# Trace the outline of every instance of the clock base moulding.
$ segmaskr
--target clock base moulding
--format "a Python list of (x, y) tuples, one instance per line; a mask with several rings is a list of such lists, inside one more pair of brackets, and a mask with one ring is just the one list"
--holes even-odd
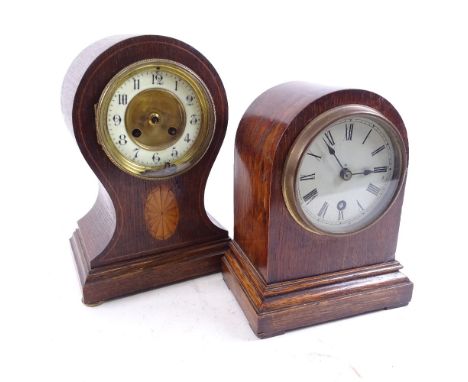
[[(105, 189), (101, 187), (96, 202), (89, 212), (78, 222), (78, 229), (73, 233), (70, 242), (82, 288), (83, 296), (82, 300), (84, 304), (92, 306), (97, 305), (107, 300), (132, 294), (181, 281), (222, 271), (221, 270), (221, 258), (227, 250), (230, 239), (227, 232), (208, 214), (206, 223), (212, 231), (210, 235), (201, 235), (203, 225), (199, 224), (199, 235), (197, 239), (191, 237), (189, 241), (179, 243), (175, 241), (170, 245), (171, 237), (159, 240), (150, 239), (157, 244), (136, 248), (137, 243), (144, 244), (148, 239), (149, 233), (141, 232), (137, 239), (129, 240), (115, 239), (117, 221), (114, 207)], [(126, 252), (126, 256), (120, 256), (115, 259), (115, 255), (120, 255), (122, 243), (133, 246), (134, 250), (130, 252)], [(96, 262), (106, 256), (110, 258), (106, 261)], [(158, 186), (154, 189), (161, 189), (165, 186)]]
[(162, 253), (151, 254), (137, 259), (95, 268), (91, 268), (88, 259), (82, 236), (77, 228), (70, 240), (83, 292), (83, 303), (90, 306), (97, 305), (107, 300), (132, 294), (177, 282), (215, 273), (220, 271), (220, 260), (227, 248), (230, 239), (213, 240), (196, 246), (192, 245), (187, 248), (182, 248)]
[(253, 331), (261, 339), (281, 334), (287, 331), (334, 320), (379, 310), (400, 307), (408, 304), (412, 297), (413, 283), (399, 271), (402, 267), (399, 262), (395, 261), (350, 269), (293, 280), (268, 284), (251, 263), (247, 256), (235, 242), (231, 242), (228, 250), (222, 261), (223, 277), (244, 312)]

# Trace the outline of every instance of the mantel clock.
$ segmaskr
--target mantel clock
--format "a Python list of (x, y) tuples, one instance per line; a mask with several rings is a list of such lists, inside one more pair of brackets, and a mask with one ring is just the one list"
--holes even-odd
[(204, 189), (211, 168), (224, 138), (228, 117), (228, 107), (224, 87), (216, 71), (206, 58), (189, 45), (169, 37), (147, 35), (132, 37), (113, 37), (95, 43), (79, 55), (70, 68), (64, 81), (62, 97), (63, 112), (84, 157), (98, 178), (101, 186), (97, 201), (89, 213), (80, 220), (71, 242), (83, 289), (83, 299), (86, 304), (94, 304), (108, 299), (215, 272), (220, 270), (220, 261), (229, 241), (227, 231), (220, 227), (206, 212), (204, 206)]
[(406, 129), (400, 115), (386, 99), (372, 92), (363, 90), (331, 89), (305, 83), (295, 82), (277, 86), (260, 95), (247, 110), (240, 123), (236, 138), (235, 165), (235, 216), (234, 239), (223, 261), (224, 278), (241, 305), (255, 333), (261, 337), (268, 337), (292, 329), (376, 310), (406, 305), (411, 299), (413, 284), (399, 271), (402, 267), (395, 259), (395, 255), (408, 162), (408, 145)]

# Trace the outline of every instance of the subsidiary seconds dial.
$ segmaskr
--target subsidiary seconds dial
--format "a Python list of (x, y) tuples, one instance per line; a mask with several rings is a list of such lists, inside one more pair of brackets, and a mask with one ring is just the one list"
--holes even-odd
[(333, 233), (347, 233), (359, 230), (370, 224), (385, 212), (397, 192), (402, 166), (400, 141), (387, 120), (374, 115), (352, 114), (326, 125), (317, 132), (309, 142), (300, 142), (303, 148), (298, 158), (293, 177), (290, 182), (294, 193), (293, 200), (288, 202), (293, 205), (292, 212), (302, 225), (315, 230)]

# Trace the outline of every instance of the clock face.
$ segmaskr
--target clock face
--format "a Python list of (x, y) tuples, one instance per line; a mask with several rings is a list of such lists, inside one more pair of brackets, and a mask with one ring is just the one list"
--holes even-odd
[(133, 175), (149, 178), (160, 178), (177, 174), (188, 169), (198, 162), (206, 151), (212, 138), (214, 126), (214, 106), (204, 83), (189, 69), (177, 63), (165, 60), (145, 60), (134, 64), (124, 69), (111, 80), (102, 94), (97, 111), (98, 139), (110, 159), (121, 169)]
[(394, 198), (397, 191), (402, 171), (402, 144), (390, 122), (382, 117), (371, 114), (362, 113), (348, 115), (323, 125), (310, 140), (303, 142), (311, 132), (308, 125), (295, 143), (301, 147), (296, 157), (294, 172), (291, 176), (290, 183), (293, 188), (293, 195), (288, 205), (293, 205), (293, 216), (297, 217), (302, 225), (312, 229), (329, 233), (346, 233), (358, 231), (372, 223), (383, 214)]

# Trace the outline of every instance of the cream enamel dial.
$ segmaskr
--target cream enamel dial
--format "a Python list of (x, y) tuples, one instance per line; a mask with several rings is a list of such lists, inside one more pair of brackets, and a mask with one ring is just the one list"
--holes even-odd
[(120, 72), (109, 82), (100, 99), (97, 110), (98, 139), (108, 156), (119, 168), (133, 175), (149, 178), (159, 178), (174, 175), (186, 170), (196, 164), (206, 151), (212, 138), (214, 126), (214, 109), (212, 100), (203, 82), (189, 69), (172, 61), (162, 60), (145, 60), (131, 65)]
[(365, 108), (357, 107), (351, 115), (346, 115), (345, 110), (335, 110), (320, 122), (320, 118), (304, 129), (295, 143), (296, 151), (293, 149), (288, 159), (289, 174), (285, 174), (284, 189), (288, 206), (298, 222), (308, 229), (329, 233), (350, 233), (364, 228), (379, 218), (391, 203), (398, 189), (402, 172), (402, 141), (389, 121)]

